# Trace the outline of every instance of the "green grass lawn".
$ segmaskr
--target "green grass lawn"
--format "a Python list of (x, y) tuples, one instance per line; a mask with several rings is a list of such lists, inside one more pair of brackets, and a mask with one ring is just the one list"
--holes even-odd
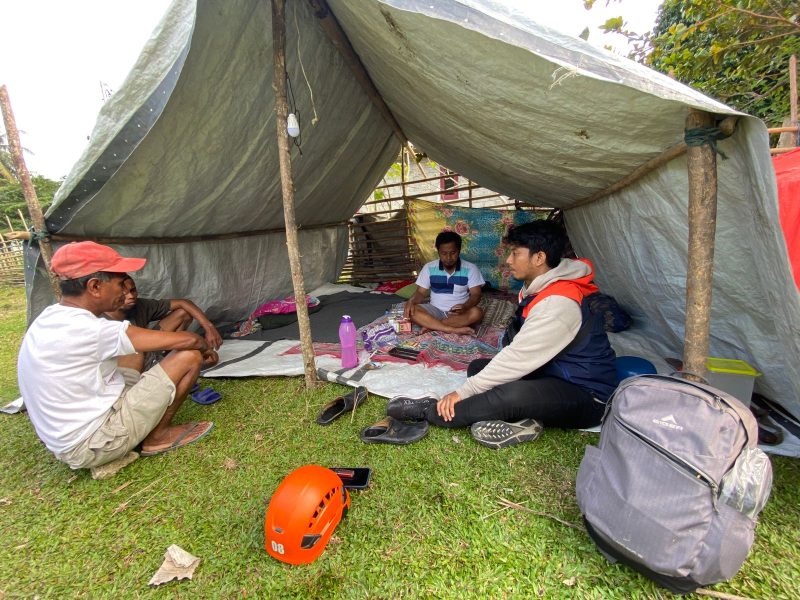
[[(301, 377), (205, 381), (223, 394), (223, 400), (206, 408), (189, 402), (178, 413), (181, 420), (208, 419), (215, 421), (215, 432), (198, 444), (160, 456), (138, 460), (110, 480), (93, 481), (87, 471), (74, 472), (54, 459), (34, 435), (26, 415), (0, 415), (0, 597), (73, 598), (169, 597), (196, 598), (385, 598), (414, 597), (461, 598), (654, 598), (670, 596), (627, 568), (606, 563), (585, 533), (547, 517), (501, 507), (501, 497), (573, 524), (580, 522), (573, 484), (585, 445), (598, 441), (594, 434), (548, 430), (535, 442), (495, 452), (475, 444), (466, 432), (432, 428), (426, 439), (407, 447), (362, 444), (357, 432), (382, 416), (386, 400), (373, 396), (355, 413), (323, 429), (312, 422), (320, 406), (346, 389), (331, 383), (308, 393)], [(322, 556), (309, 566), (289, 566), (271, 559), (263, 549), (263, 519), (269, 496), (287, 473), (308, 462), (331, 466), (370, 466), (373, 470), (372, 488), (352, 495), (352, 508)], [(758, 525), (756, 543), (741, 572), (730, 582), (714, 586), (713, 590), (753, 598), (797, 598), (800, 580), (800, 461), (776, 457), (774, 491)], [(25, 326), (23, 290), (0, 288), (0, 402), (16, 398), (16, 354)], [(203, 559), (193, 578), (151, 589), (147, 584), (172, 543)]]

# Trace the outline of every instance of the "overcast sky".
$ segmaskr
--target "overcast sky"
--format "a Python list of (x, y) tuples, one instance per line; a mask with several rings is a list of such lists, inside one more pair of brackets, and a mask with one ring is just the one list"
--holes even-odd
[[(55, 179), (65, 176), (85, 148), (103, 99), (101, 83), (115, 91), (123, 81), (153, 29), (169, 5), (171, 0), (0, 0), (0, 12), (3, 18), (3, 56), (0, 65), (0, 83), (7, 86), (23, 146), (27, 149), (26, 162), (30, 171)], [(606, 8), (606, 0), (597, 0), (594, 10), (585, 11), (582, 0), (506, 0), (532, 15), (537, 21), (576, 36), (589, 26), (591, 44), (619, 46), (619, 53), (626, 53), (621, 41), (605, 35), (597, 27), (610, 17), (623, 15), (632, 30), (642, 32), (652, 28), (660, 0), (612, 0)]]

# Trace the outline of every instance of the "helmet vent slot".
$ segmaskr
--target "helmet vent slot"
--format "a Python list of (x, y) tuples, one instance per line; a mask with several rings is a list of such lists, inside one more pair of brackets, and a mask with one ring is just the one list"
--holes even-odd
[(301, 543), (301, 549), (309, 549), (313, 547), (317, 543), (322, 536), (319, 534), (308, 534), (303, 536)]

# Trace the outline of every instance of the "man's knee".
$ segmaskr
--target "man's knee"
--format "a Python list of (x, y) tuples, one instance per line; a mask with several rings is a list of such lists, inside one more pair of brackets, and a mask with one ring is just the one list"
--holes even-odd
[(474, 324), (478, 323), (482, 320), (484, 313), (480, 308), (476, 307), (472, 307), (469, 312), (469, 323)]
[(187, 374), (192, 373), (196, 375), (200, 372), (203, 359), (201, 352), (197, 350), (177, 350), (172, 352), (159, 363), (164, 370), (170, 377), (176, 383)]
[(172, 311), (165, 317), (159, 321), (158, 325), (161, 330), (166, 331), (184, 331), (192, 321), (192, 317), (183, 308), (177, 308), (176, 310)]
[(192, 321), (192, 317), (182, 308), (177, 308), (173, 313), (176, 319), (180, 321), (181, 325), (186, 326)]

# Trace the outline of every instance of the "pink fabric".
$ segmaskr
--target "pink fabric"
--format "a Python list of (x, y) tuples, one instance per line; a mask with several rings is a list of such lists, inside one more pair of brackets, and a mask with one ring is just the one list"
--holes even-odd
[(400, 289), (416, 282), (412, 279), (407, 280), (396, 280), (383, 283), (377, 287), (376, 287), (374, 291), (392, 293), (394, 293)]
[[(341, 358), (341, 353), (340, 344), (336, 343), (314, 342), (313, 347), (315, 356), (319, 356), (326, 355)], [(378, 362), (397, 362), (404, 363), (409, 361), (380, 353), (377, 353), (372, 356), (371, 360)], [(302, 353), (301, 345), (299, 344), (284, 351), (281, 355), (296, 355)]]
[[(253, 311), (250, 317), (252, 319), (268, 314), (285, 314), (297, 312), (294, 295), (290, 295), (281, 300), (271, 300), (261, 305)], [(318, 298), (306, 295), (306, 301), (309, 308), (316, 306), (321, 302)]]
[(773, 165), (775, 169), (778, 189), (779, 209), (780, 220), (796, 285), (800, 288), (800, 149), (773, 156)]

